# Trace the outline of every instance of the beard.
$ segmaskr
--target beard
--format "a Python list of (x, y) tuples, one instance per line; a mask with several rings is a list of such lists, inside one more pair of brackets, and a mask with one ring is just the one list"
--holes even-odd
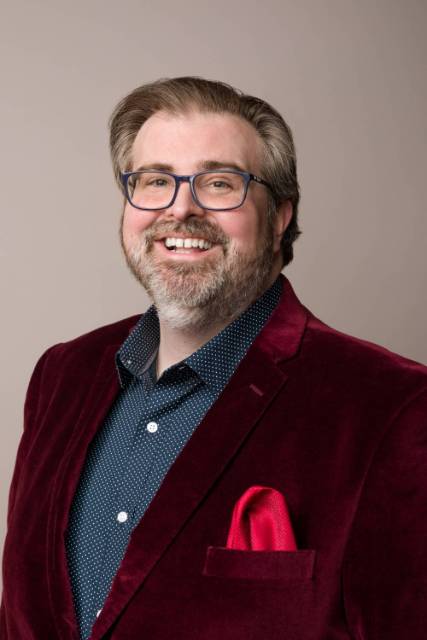
[[(120, 231), (121, 245), (130, 271), (143, 286), (155, 305), (159, 318), (173, 328), (191, 331), (205, 330), (212, 325), (230, 323), (263, 293), (269, 283), (275, 257), (273, 251), (273, 226), (270, 216), (266, 216), (266, 224), (255, 250), (251, 252), (238, 251), (220, 228), (196, 217), (183, 222), (154, 222), (141, 238), (126, 246), (123, 237), (123, 215)], [(155, 238), (167, 235), (173, 237), (174, 233), (181, 233), (204, 238), (213, 244), (219, 245), (220, 251), (193, 263), (159, 258), (154, 255)]]

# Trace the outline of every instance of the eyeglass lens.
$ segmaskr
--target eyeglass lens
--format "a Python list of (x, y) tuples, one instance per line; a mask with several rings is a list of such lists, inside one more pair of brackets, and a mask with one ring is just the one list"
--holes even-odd
[[(245, 180), (243, 176), (237, 173), (212, 171), (197, 175), (193, 184), (194, 190), (199, 203), (202, 207), (214, 209), (226, 209), (240, 206), (243, 200), (245, 189)], [(133, 206), (150, 209), (168, 208), (172, 200), (175, 192), (175, 180), (173, 176), (162, 173), (146, 171), (132, 174), (128, 180), (128, 194)]]

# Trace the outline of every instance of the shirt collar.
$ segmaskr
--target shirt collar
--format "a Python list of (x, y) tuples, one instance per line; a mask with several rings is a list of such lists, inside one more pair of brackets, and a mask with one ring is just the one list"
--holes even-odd
[[(217, 395), (221, 392), (256, 337), (267, 321), (280, 299), (282, 290), (282, 282), (280, 275), (270, 288), (231, 323), (199, 349), (177, 365), (182, 367), (184, 364), (191, 368), (199, 377)], [(154, 304), (143, 314), (119, 350), (116, 355), (116, 367), (120, 383), (123, 389), (135, 377), (139, 377), (149, 369), (157, 355), (160, 335), (159, 320)]]
[(155, 307), (151, 306), (140, 318), (135, 326), (116, 354), (116, 366), (120, 384), (122, 388), (128, 385), (133, 378), (140, 376), (149, 369), (157, 354), (160, 335), (159, 321)]

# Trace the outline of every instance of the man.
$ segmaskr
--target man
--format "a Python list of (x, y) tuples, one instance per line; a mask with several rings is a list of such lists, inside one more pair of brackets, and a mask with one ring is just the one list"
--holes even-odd
[(48, 349), (37, 364), (27, 391), (24, 429), (11, 488), (4, 559), (4, 585), (0, 639), (180, 639), (395, 640), (424, 638), (427, 619), (426, 539), (427, 527), (427, 371), (423, 366), (327, 327), (302, 306), (281, 270), (291, 261), (298, 230), (297, 213), (299, 194), (292, 134), (280, 115), (262, 100), (241, 94), (225, 84), (194, 78), (175, 78), (139, 87), (118, 105), (111, 120), (111, 148), (115, 174), (125, 196), (120, 235), (128, 266), (155, 303), (148, 311)]

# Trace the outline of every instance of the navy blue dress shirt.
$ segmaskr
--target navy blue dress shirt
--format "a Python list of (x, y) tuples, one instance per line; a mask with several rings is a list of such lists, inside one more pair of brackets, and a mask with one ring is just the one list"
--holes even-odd
[(159, 342), (159, 323), (154, 305), (144, 313), (115, 356), (121, 389), (102, 426), (91, 443), (71, 509), (65, 542), (75, 608), (82, 639), (88, 638), (94, 622), (104, 603), (129, 541), (132, 531), (141, 519), (171, 466), (209, 409), (219, 396), (255, 338), (270, 316), (281, 296), (281, 283), (279, 277), (272, 286), (239, 317), (189, 357), (168, 369), (156, 380), (156, 359)]

